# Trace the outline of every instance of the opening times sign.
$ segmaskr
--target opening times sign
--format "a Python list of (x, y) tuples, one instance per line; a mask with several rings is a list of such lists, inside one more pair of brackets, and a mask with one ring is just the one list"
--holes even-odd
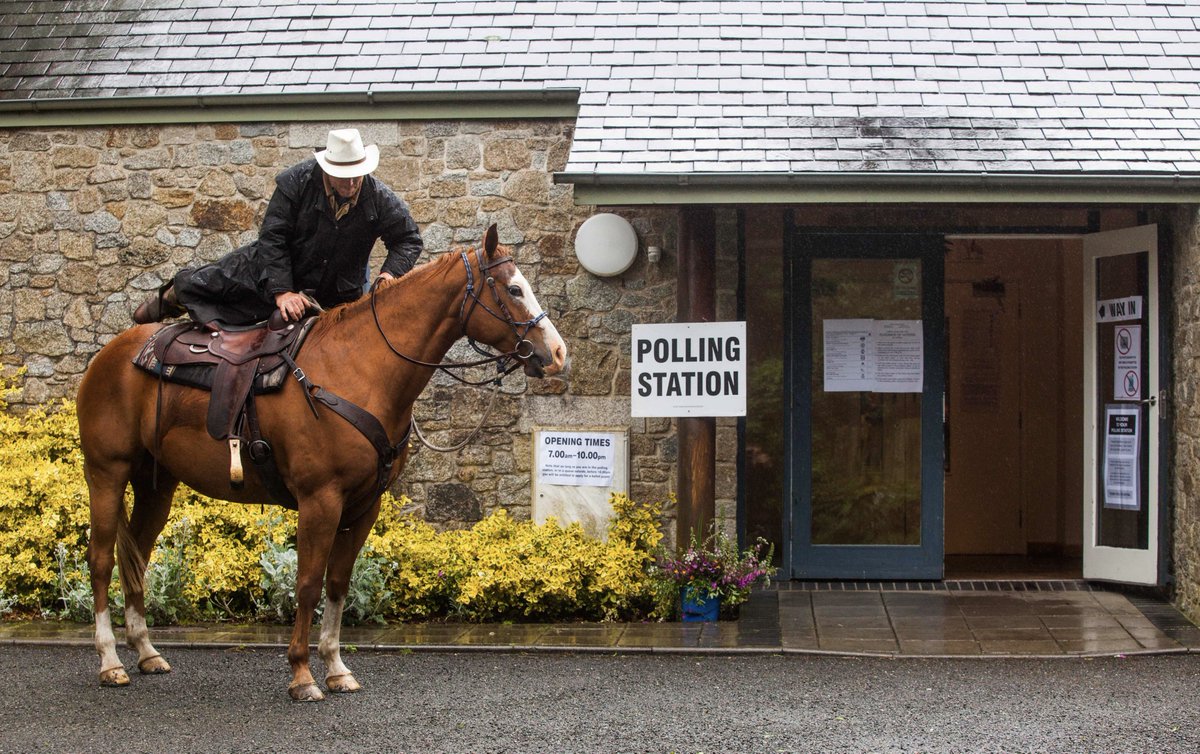
[(744, 416), (746, 412), (746, 326), (744, 322), (657, 324), (632, 325), (631, 356), (631, 416), (636, 417), (697, 417)]
[(614, 436), (608, 433), (553, 431), (545, 431), (538, 436), (537, 457), (538, 478), (541, 483), (555, 485), (608, 487), (612, 484), (614, 468)]

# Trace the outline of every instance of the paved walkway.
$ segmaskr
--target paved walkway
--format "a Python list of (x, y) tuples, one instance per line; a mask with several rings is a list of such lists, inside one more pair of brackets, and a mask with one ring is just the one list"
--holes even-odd
[[(817, 653), (892, 656), (1081, 656), (1189, 652), (1200, 652), (1200, 630), (1169, 604), (1153, 598), (1094, 588), (1083, 582), (1047, 582), (832, 583), (820, 584), (784, 583), (754, 594), (737, 620), (703, 624), (661, 623), (483, 624), (436, 623), (344, 628), (344, 644), (385, 650), (468, 651), (564, 651), (708, 653)], [(151, 629), (157, 646), (285, 646), (291, 633), (286, 626), (209, 624)], [(92, 644), (92, 626), (51, 622), (0, 623), (0, 644)]]

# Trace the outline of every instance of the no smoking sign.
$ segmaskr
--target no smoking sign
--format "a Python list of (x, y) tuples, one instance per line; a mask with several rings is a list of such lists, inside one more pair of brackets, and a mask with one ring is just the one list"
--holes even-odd
[(1119, 325), (1114, 327), (1114, 399), (1120, 401), (1133, 401), (1140, 400), (1142, 396), (1141, 361), (1141, 325)]

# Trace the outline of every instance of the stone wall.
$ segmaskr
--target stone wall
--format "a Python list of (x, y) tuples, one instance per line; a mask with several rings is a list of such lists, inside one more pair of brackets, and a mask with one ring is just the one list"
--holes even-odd
[(1197, 369), (1200, 359), (1200, 208), (1194, 207), (1176, 211), (1174, 222), (1174, 316), (1173, 351), (1174, 390), (1171, 402), (1174, 426), (1173, 488), (1174, 510), (1171, 541), (1176, 603), (1193, 621), (1200, 622), (1200, 404), (1200, 374)]
[[(505, 385), (478, 440), (456, 453), (416, 452), (399, 488), (429, 520), (447, 526), (466, 524), (501, 506), (528, 517), (532, 460), (531, 432), (537, 425), (630, 427), (632, 497), (664, 501), (674, 488), (677, 449), (672, 420), (629, 417), (629, 335), (632, 322), (670, 322), (675, 314), (674, 208), (645, 208), (620, 212), (636, 226), (641, 246), (663, 246), (663, 261), (650, 266), (642, 253), (629, 271), (615, 278), (595, 278), (577, 265), (572, 246), (577, 226), (597, 209), (574, 204), (572, 187), (553, 184), (550, 174), (563, 168), (573, 134), (570, 120), (479, 121), (217, 124), (0, 130), (0, 362), (7, 377), (24, 368), (14, 402), (18, 409), (73, 395), (92, 354), (129, 324), (133, 306), (183, 266), (214, 259), (254, 239), (277, 173), (322, 148), (330, 127), (357, 126), (382, 152), (376, 175), (407, 199), (432, 257), (460, 244), (475, 244), (493, 222), (568, 342), (574, 370), (569, 386), (525, 381), (519, 373)], [(465, 436), (480, 420), (488, 395), (435, 378), (416, 414), (432, 442), (447, 445)], [(720, 423), (719, 512), (731, 521), (736, 490), (734, 422)], [(731, 212), (722, 216), (722, 267), (728, 269), (737, 250)], [(721, 293), (722, 314), (733, 317), (732, 286)]]

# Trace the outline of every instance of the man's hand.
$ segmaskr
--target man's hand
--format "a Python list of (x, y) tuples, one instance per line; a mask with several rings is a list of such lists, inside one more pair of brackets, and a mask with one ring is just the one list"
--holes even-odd
[(373, 294), (380, 283), (396, 279), (394, 275), (385, 271), (381, 271), (379, 275), (371, 283), (368, 289), (369, 292)]
[(308, 299), (299, 293), (291, 292), (283, 292), (275, 295), (275, 304), (285, 321), (297, 321), (302, 318), (308, 305)]

